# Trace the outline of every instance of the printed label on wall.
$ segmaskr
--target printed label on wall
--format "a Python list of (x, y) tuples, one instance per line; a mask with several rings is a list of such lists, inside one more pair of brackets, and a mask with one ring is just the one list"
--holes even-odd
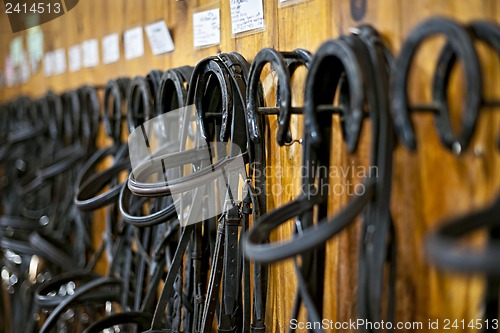
[(81, 66), (81, 52), (80, 45), (78, 44), (70, 47), (68, 51), (69, 65), (69, 70), (70, 72), (74, 72), (80, 70)]
[(10, 62), (11, 60), (13, 67), (21, 65), (24, 56), (23, 41), (22, 36), (18, 36), (11, 40), (10, 45)]
[(11, 61), (10, 56), (6, 56), (5, 61), (5, 82), (7, 87), (12, 87), (15, 83), (16, 85), (16, 80), (14, 68)]
[(144, 44), (142, 27), (136, 27), (125, 31), (124, 35), (125, 57), (128, 60), (143, 56), (144, 52)]
[(38, 27), (34, 27), (36, 28), (28, 29), (26, 37), (27, 41), (27, 45), (29, 56), (32, 71), (35, 72), (38, 70), (39, 64), (43, 57), (44, 48), (43, 39), (43, 31)]
[(46, 52), (43, 59), (43, 66), (44, 76), (49, 77), (53, 75), (53, 62), (52, 58), (53, 56), (53, 52)]
[(65, 49), (61, 48), (56, 50), (53, 53), (53, 74), (56, 75), (62, 74), (67, 71), (66, 70), (66, 54)]
[(220, 44), (220, 8), (199, 12), (193, 14), (193, 31), (194, 37), (193, 39), (195, 48), (212, 45)]
[(29, 81), (31, 73), (30, 71), (29, 60), (27, 54), (23, 54), (23, 55), (21, 63), (18, 69), (19, 73), (19, 79), (21, 83), (26, 83)]
[(82, 63), (84, 68), (96, 67), (99, 63), (99, 53), (98, 40), (96, 39), (93, 39), (85, 41), (82, 44)]
[(149, 42), (153, 55), (158, 55), (173, 51), (175, 48), (170, 34), (167, 27), (166, 22), (164, 20), (156, 22), (146, 25), (145, 29)]
[(120, 59), (119, 39), (119, 35), (116, 33), (105, 36), (102, 40), (103, 58), (103, 62), (104, 64), (108, 64), (116, 62)]
[(230, 3), (231, 12), (232, 30), (232, 35), (251, 30), (264, 28), (264, 18), (263, 5), (262, 0), (231, 0)]

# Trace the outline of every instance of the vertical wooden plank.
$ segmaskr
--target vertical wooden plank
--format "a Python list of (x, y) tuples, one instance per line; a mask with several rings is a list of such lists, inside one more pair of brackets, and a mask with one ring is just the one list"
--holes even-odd
[[(322, 42), (331, 37), (332, 19), (326, 14), (332, 9), (332, 1), (302, 1), (292, 6), (277, 8), (277, 32), (278, 40), (274, 48), (280, 51), (291, 51), (297, 48), (304, 48), (313, 54)], [(275, 140), (278, 126), (277, 116), (268, 116), (267, 120), (268, 126), (267, 141), (268, 139), (268, 168), (271, 172), (268, 178), (270, 185), (269, 189), (268, 210), (276, 209), (297, 197), (301, 191), (301, 182), (300, 175), (302, 163), (302, 146), (296, 142), (291, 146), (280, 147)], [(273, 310), (272, 317), (267, 316), (268, 321), (272, 320), (273, 329), (277, 332), (287, 331), (297, 286), (294, 267), (291, 259), (283, 262), (271, 265), (270, 269), (271, 279), (269, 298), (274, 301), (268, 305)], [(292, 79), (292, 106), (302, 106), (307, 69), (299, 69)], [(290, 124), (291, 132), (294, 139), (300, 139), (303, 135), (303, 117), (299, 115), (292, 115)], [(273, 234), (271, 240), (276, 241), (283, 239), (289, 239), (292, 235), (293, 221), (290, 221)], [(325, 297), (324, 312), (325, 318), (335, 319), (335, 297)], [(325, 295), (333, 295), (332, 277), (327, 269), (325, 276)], [(302, 308), (299, 318), (302, 322), (307, 320), (307, 312)], [(267, 101), (270, 106), (275, 104), (275, 94), (271, 94), (271, 98)], [(265, 72), (263, 77), (269, 79)]]
[[(406, 308), (405, 318), (414, 318), (418, 320), (454, 318), (469, 320), (481, 317), (481, 294), (482, 286), (480, 278), (441, 273), (427, 264), (423, 250), (423, 242), (426, 234), (444, 218), (461, 214), (484, 204), (493, 194), (489, 185), (490, 175), (485, 169), (485, 159), (474, 155), (474, 148), (486, 147), (491, 138), (491, 130), (484, 126), (484, 121), (488, 122), (488, 117), (481, 117), (475, 137), (470, 148), (459, 157), (455, 156), (444, 149), (437, 138), (435, 127), (430, 117), (414, 116), (419, 140), (418, 153), (411, 153), (400, 147), (396, 153), (395, 192), (399, 201), (393, 201), (396, 218), (396, 226), (399, 231), (398, 239), (399, 243), (411, 240), (411, 245), (400, 250), (400, 261), (399, 280), (406, 283), (406, 292), (414, 306)], [(487, 1), (456, 2), (448, 1), (402, 2), (402, 23), (401, 28), (404, 39), (418, 24), (430, 16), (441, 15), (451, 16), (465, 23), (475, 18), (491, 18), (492, 3)], [(422, 54), (413, 65), (419, 70), (414, 72), (411, 80), (413, 88), (409, 88), (412, 100), (429, 100), (429, 83), (437, 55), (435, 49), (429, 47), (422, 50)], [(455, 88), (451, 94), (458, 97), (462, 95)], [(461, 112), (454, 108), (453, 112)]]
[[(96, 68), (45, 78), (41, 69), (33, 75), (29, 83), (0, 90), (0, 102), (17, 96), (21, 92), (35, 97), (43, 95), (49, 87), (59, 92), (87, 83), (104, 84), (108, 79), (124, 76), (144, 75), (152, 69), (166, 69), (187, 64), (194, 65), (204, 57), (221, 52), (238, 51), (250, 61), (262, 47), (272, 47), (282, 51), (302, 47), (314, 52), (326, 40), (348, 32), (350, 28), (362, 23), (373, 24), (390, 44), (394, 53), (398, 53), (402, 42), (419, 22), (433, 15), (447, 16), (466, 22), (476, 18), (500, 21), (500, 5), (494, 0), (475, 1), (429, 0), (414, 1), (380, 0), (367, 1), (367, 9), (363, 15), (351, 13), (350, 1), (334, 0), (311, 0), (287, 8), (278, 8), (278, 0), (264, 0), (266, 31), (232, 39), (229, 0), (220, 0), (221, 18), (221, 45), (194, 51), (192, 43), (192, 15), (195, 8), (209, 4), (213, 0), (105, 0), (83, 0), (71, 11), (58, 19), (43, 25), (46, 51), (79, 43), (91, 38), (99, 38), (100, 64)], [(392, 206), (398, 240), (397, 297), (396, 320), (407, 321), (454, 317), (461, 319), (481, 318), (480, 304), (483, 287), (482, 279), (441, 273), (427, 264), (423, 249), (424, 237), (445, 217), (457, 215), (489, 203), (500, 185), (499, 156), (494, 144), (499, 134), (500, 114), (496, 112), (482, 112), (477, 131), (470, 148), (457, 158), (440, 145), (431, 117), (414, 115), (419, 145), (418, 153), (411, 153), (403, 147), (398, 147), (394, 156)], [(357, 254), (359, 243), (359, 221), (347, 230), (328, 242), (325, 278), (325, 318), (341, 321), (356, 318)], [(145, 35), (145, 56), (132, 60), (124, 60), (122, 38), (120, 45), (122, 54), (119, 62), (107, 65), (102, 64), (101, 40), (103, 36), (137, 26), (143, 26), (159, 19), (165, 19), (173, 37), (176, 48), (174, 52), (153, 57)], [(274, 116), (268, 118), (268, 163), (276, 172), (280, 167), (283, 172), (270, 174), (269, 185), (284, 190), (280, 194), (269, 191), (268, 208), (272, 209), (288, 202), (298, 193), (300, 182), (297, 169), (301, 164), (301, 147), (297, 143), (290, 147), (278, 147), (275, 141), (277, 124)], [(296, 285), (291, 261), (271, 265), (267, 325), (271, 331), (280, 332), (286, 331)], [(429, 80), (437, 53), (427, 46), (414, 65), (416, 69), (412, 75), (411, 100), (429, 100)], [(347, 156), (336, 121), (331, 165), (344, 168), (354, 165), (368, 165), (370, 132), (364, 133), (358, 153)], [(487, 95), (499, 99), (498, 83), (499, 63), (490, 53), (480, 47)], [(2, 4), (0, 6), (0, 71), (3, 67), (12, 35)], [(293, 78), (294, 105), (301, 106), (305, 70)], [(331, 217), (349, 201), (348, 195), (332, 196), (329, 205)], [(302, 116), (293, 116), (291, 128), (295, 138), (302, 135)], [(290, 224), (272, 234), (273, 241), (291, 237), (291, 228)], [(342, 178), (331, 179), (333, 183), (346, 187), (348, 181), (360, 181), (354, 177)], [(458, 86), (449, 91), (452, 97), (460, 97), (466, 88)], [(270, 88), (266, 99), (269, 105), (274, 103), (274, 92)], [(457, 119), (459, 99), (455, 98), (453, 120)], [(96, 238), (100, 237), (101, 228), (96, 224)], [(461, 80), (458, 73), (455, 83)]]

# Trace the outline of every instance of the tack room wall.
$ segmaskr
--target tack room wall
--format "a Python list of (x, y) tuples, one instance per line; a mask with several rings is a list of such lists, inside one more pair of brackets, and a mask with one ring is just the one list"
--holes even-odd
[[(67, 14), (42, 26), (45, 39), (45, 51), (66, 48), (92, 38), (98, 38), (161, 19), (165, 20), (175, 43), (175, 52), (154, 57), (146, 41), (144, 57), (125, 61), (121, 43), (121, 60), (115, 63), (46, 78), (41, 70), (33, 74), (28, 83), (0, 90), (0, 103), (21, 94), (37, 97), (51, 89), (59, 92), (85, 84), (104, 84), (108, 79), (123, 76), (144, 75), (152, 69), (165, 69), (185, 65), (194, 65), (203, 58), (218, 52), (238, 51), (250, 61), (261, 48), (270, 47), (280, 50), (290, 50), (300, 47), (314, 52), (325, 40), (336, 37), (361, 23), (372, 24), (386, 39), (394, 54), (398, 53), (403, 40), (418, 23), (433, 15), (449, 16), (463, 22), (478, 19), (500, 20), (500, 3), (495, 0), (418, 0), (366, 0), (366, 12), (355, 20), (351, 12), (351, 3), (358, 5), (362, 0), (309, 0), (290, 7), (279, 8), (277, 0), (264, 0), (265, 32), (232, 39), (229, 0), (221, 0), (221, 45), (195, 51), (192, 44), (192, 14), (196, 8), (211, 4), (214, 0), (80, 0), (79, 4)], [(419, 144), (418, 152), (412, 153), (399, 146), (395, 153), (391, 204), (396, 232), (397, 250), (396, 321), (426, 321), (430, 319), (481, 319), (481, 298), (485, 284), (481, 277), (467, 277), (439, 272), (426, 263), (422, 242), (426, 234), (444, 218), (457, 215), (490, 202), (500, 187), (500, 155), (494, 150), (494, 139), (500, 131), (500, 112), (484, 112), (471, 148), (457, 157), (444, 149), (439, 142), (431, 116), (417, 116), (416, 125)], [(359, 227), (357, 223), (327, 243), (328, 261), (326, 268), (325, 318), (340, 321), (355, 317), (358, 234)], [(283, 189), (280, 193), (268, 190), (268, 210), (290, 201), (298, 192), (300, 181), (293, 167), (301, 164), (300, 144), (280, 148), (274, 141), (277, 124), (276, 117), (270, 116), (268, 120), (268, 163), (271, 167), (269, 186)], [(291, 261), (272, 265), (270, 272), (267, 325), (277, 332), (286, 332), (296, 284)], [(430, 95), (429, 82), (434, 68), (437, 40), (422, 51), (415, 64), (410, 90), (412, 99), (420, 101), (428, 100)], [(362, 139), (359, 151), (354, 156), (346, 153), (339, 134), (332, 138), (335, 147), (331, 164), (339, 166), (368, 165), (370, 136), (368, 132)], [(498, 60), (483, 49), (481, 53), (487, 96), (500, 98), (500, 70)], [(4, 9), (0, 3), (0, 64), (4, 64), (12, 38), (22, 33), (12, 34)], [(458, 122), (464, 86), (458, 72), (448, 99), (454, 104), (454, 120)], [(294, 104), (300, 107), (302, 100), (301, 91), (306, 72), (300, 72), (294, 78)], [(335, 214), (350, 198), (346, 195), (331, 197), (331, 215)], [(300, 138), (302, 123), (300, 115), (292, 119), (293, 135)], [(290, 224), (273, 233), (273, 240), (291, 236)], [(264, 85), (267, 98), (271, 103), (274, 92)], [(348, 179), (333, 180), (345, 185)], [(275, 172), (280, 167), (284, 172)]]

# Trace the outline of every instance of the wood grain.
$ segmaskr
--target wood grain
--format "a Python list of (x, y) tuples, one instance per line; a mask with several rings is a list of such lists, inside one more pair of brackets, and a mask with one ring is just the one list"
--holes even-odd
[[(110, 33), (122, 33), (127, 29), (165, 19), (175, 44), (175, 52), (154, 57), (145, 38), (145, 56), (129, 61), (125, 60), (121, 45), (121, 60), (116, 63), (45, 78), (41, 69), (33, 74), (28, 84), (0, 89), (0, 101), (6, 101), (20, 94), (37, 97), (52, 89), (58, 92), (85, 84), (104, 84), (108, 79), (124, 76), (144, 75), (152, 69), (166, 69), (177, 66), (194, 65), (203, 58), (220, 52), (238, 51), (250, 61), (261, 48), (270, 47), (285, 51), (301, 47), (314, 53), (326, 39), (335, 38), (359, 24), (371, 24), (381, 33), (395, 54), (400, 50), (403, 40), (420, 22), (434, 15), (446, 16), (465, 22), (475, 19), (500, 20), (500, 4), (494, 0), (472, 0), (468, 1), (438, 0), (403, 1), (395, 0), (367, 0), (366, 13), (355, 21), (348, 0), (309, 0), (290, 7), (279, 8), (277, 0), (264, 0), (265, 32), (236, 38), (231, 37), (229, 0), (220, 0), (221, 18), (221, 45), (195, 50), (192, 44), (192, 15), (197, 8), (213, 4), (214, 0), (105, 0), (82, 0), (74, 9), (60, 18), (42, 26), (45, 37), (45, 51), (66, 48), (90, 38), (100, 39)], [(413, 115), (419, 145), (416, 153), (398, 145), (395, 152), (391, 206), (395, 224), (398, 249), (396, 321), (421, 321), (427, 323), (428, 319), (481, 319), (481, 300), (485, 284), (481, 277), (468, 277), (441, 272), (427, 264), (423, 248), (424, 236), (445, 218), (458, 215), (490, 203), (500, 186), (500, 155), (494, 145), (500, 131), (500, 112), (482, 112), (471, 147), (458, 156), (451, 154), (440, 145), (431, 115)], [(357, 255), (359, 244), (359, 221), (327, 243), (324, 307), (325, 318), (345, 321), (356, 316)], [(275, 140), (277, 121), (276, 116), (268, 116), (265, 135), (268, 141), (267, 162), (271, 171), (268, 184), (268, 210), (278, 207), (295, 198), (300, 189), (301, 146), (279, 147)], [(285, 332), (289, 325), (288, 320), (296, 286), (292, 263), (286, 261), (272, 266), (267, 309), (267, 325), (274, 332)], [(415, 61), (410, 83), (411, 101), (430, 101), (430, 81), (440, 41), (436, 40), (427, 44)], [(335, 121), (331, 165), (341, 167), (369, 165), (370, 126), (366, 127), (357, 153), (348, 156), (341, 138), (339, 123)], [(485, 80), (485, 97), (500, 99), (499, 83), (500, 65), (494, 55), (480, 46), (480, 52)], [(459, 123), (462, 100), (467, 88), (458, 69), (449, 92), (454, 124)], [(12, 34), (2, 4), (0, 6), (0, 64), (4, 64), (12, 37), (26, 33)], [(301, 69), (293, 79), (293, 103), (297, 106), (303, 105), (302, 91), (307, 71)], [(349, 199), (347, 195), (332, 196), (329, 205), (332, 217)], [(302, 137), (302, 115), (292, 117), (291, 128), (294, 138)], [(292, 228), (290, 222), (272, 234), (272, 241), (289, 238)], [(268, 106), (274, 103), (274, 90), (270, 84), (265, 93)], [(346, 185), (348, 181), (358, 182), (357, 177), (332, 179), (332, 184)], [(268, 67), (261, 78), (272, 83), (275, 79)], [(305, 312), (301, 311), (301, 319), (306, 320)], [(96, 241), (101, 235), (96, 231)]]

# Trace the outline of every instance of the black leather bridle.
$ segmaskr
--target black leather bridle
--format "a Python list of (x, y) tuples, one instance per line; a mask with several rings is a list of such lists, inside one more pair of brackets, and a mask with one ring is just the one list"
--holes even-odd
[[(474, 42), (480, 40), (500, 56), (500, 28), (496, 23), (483, 21), (474, 21), (465, 26), (450, 20), (439, 18), (424, 23), (416, 28), (409, 39), (403, 46), (402, 53), (394, 68), (395, 73), (408, 73), (404, 66), (409, 66), (419, 45), (434, 34), (445, 33), (447, 41), (440, 54), (433, 80), (433, 90), (434, 104), (424, 108), (436, 113), (436, 124), (442, 141), (446, 148), (452, 149), (457, 154), (467, 147), (474, 133), (480, 110), (500, 105), (499, 101), (487, 101), (483, 95), (483, 75)], [(492, 323), (498, 319), (500, 283), (498, 255), (500, 251), (498, 240), (500, 236), (499, 227), (500, 199), (498, 193), (493, 203), (487, 207), (447, 221), (441, 224), (426, 237), (425, 247), (428, 260), (440, 270), (459, 272), (465, 274), (481, 274), (487, 277), (484, 301), (484, 315), (485, 323)], [(453, 137), (448, 118), (448, 104), (446, 93), (450, 80), (451, 72), (458, 60), (462, 61), (465, 70), (468, 87), (466, 108), (462, 120), (462, 128), (458, 138)], [(393, 87), (399, 87), (394, 92), (393, 111), (397, 120), (404, 143), (412, 149), (416, 148), (409, 119), (404, 87), (399, 80), (408, 80), (406, 75), (394, 75)], [(462, 238), (482, 229), (488, 230), (488, 239), (482, 249), (476, 250), (463, 246)], [(497, 332), (495, 325), (486, 324), (481, 330), (485, 332)], [(496, 144), (500, 149), (500, 141)]]
[[(314, 56), (310, 65), (306, 83), (304, 105), (304, 120), (302, 193), (297, 199), (262, 216), (250, 231), (244, 241), (244, 252), (249, 258), (259, 262), (271, 262), (301, 256), (302, 265), (294, 260), (296, 274), (298, 279), (298, 289), (291, 318), (297, 318), (300, 305), (304, 302), (311, 322), (322, 322), (325, 242), (351, 224), (359, 214), (363, 216), (360, 257), (358, 297), (358, 316), (374, 321), (381, 317), (381, 293), (386, 255), (390, 251), (392, 224), (389, 208), (393, 140), (389, 115), (387, 94), (388, 68), (387, 51), (375, 30), (367, 26), (361, 26), (356, 34), (324, 43)], [(369, 111), (372, 127), (371, 165), (379, 170), (379, 175), (371, 174), (363, 181), (364, 194), (354, 196), (344, 208), (332, 218), (327, 216), (327, 205), (328, 193), (318, 189), (328, 188), (328, 175), (311, 172), (329, 166), (332, 114), (340, 114), (344, 140), (348, 151), (355, 152), (365, 111)], [(276, 244), (265, 244), (271, 231), (293, 218), (297, 218), (294, 235), (290, 240)], [(336, 89), (339, 89), (339, 106), (331, 107)], [(392, 301), (389, 301), (389, 318), (392, 313)], [(394, 261), (390, 268), (394, 273)]]

